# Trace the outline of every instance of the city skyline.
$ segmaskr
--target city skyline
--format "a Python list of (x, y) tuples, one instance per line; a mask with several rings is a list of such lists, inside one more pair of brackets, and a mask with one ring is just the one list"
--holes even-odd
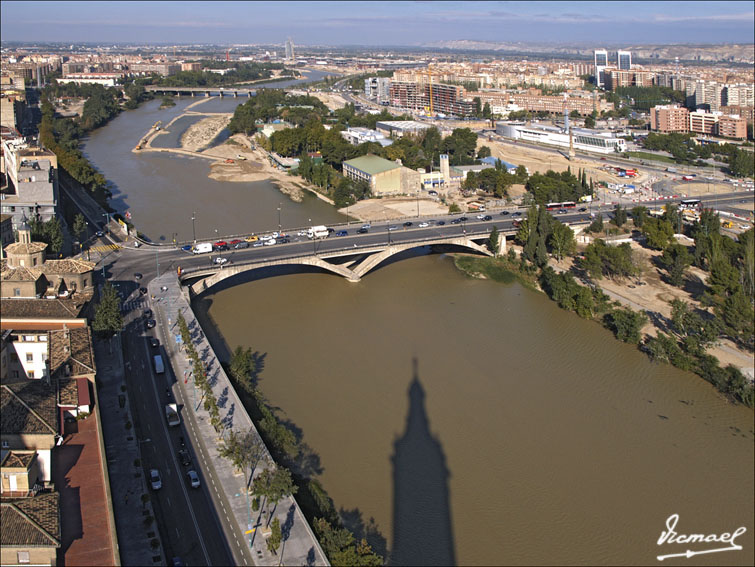
[(461, 2), (242, 2), (184, 3), (178, 13), (174, 2), (44, 2), (8, 1), (1, 4), (3, 41), (94, 43), (152, 42), (156, 43), (283, 44), (290, 35), (297, 45), (362, 45), (415, 46), (442, 41), (467, 40), (491, 42), (572, 43), (617, 45), (692, 43), (753, 43), (755, 13), (750, 2), (687, 3), (694, 10), (681, 12), (679, 2), (571, 2)]

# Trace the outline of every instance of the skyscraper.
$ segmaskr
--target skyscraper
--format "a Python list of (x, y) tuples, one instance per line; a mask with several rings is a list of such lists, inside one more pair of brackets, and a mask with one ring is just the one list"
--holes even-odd
[(627, 51), (617, 51), (617, 65), (619, 70), (631, 70), (631, 52)]
[(595, 76), (596, 86), (603, 87), (605, 83), (605, 69), (608, 65), (608, 51), (604, 50), (594, 50), (595, 72)]
[(293, 41), (290, 37), (286, 39), (285, 50), (285, 56), (286, 60), (291, 61), (295, 60), (294, 45)]

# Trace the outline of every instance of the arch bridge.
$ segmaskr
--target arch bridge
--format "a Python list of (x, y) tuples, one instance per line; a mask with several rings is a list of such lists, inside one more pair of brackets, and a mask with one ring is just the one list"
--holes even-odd
[[(227, 278), (249, 271), (273, 266), (292, 265), (314, 266), (342, 276), (351, 282), (359, 282), (361, 278), (390, 257), (410, 249), (431, 245), (453, 245), (469, 249), (484, 255), (492, 256), (491, 252), (483, 245), (474, 240), (487, 240), (485, 235), (467, 235), (447, 238), (438, 238), (380, 245), (367, 245), (363, 247), (342, 249), (313, 254), (275, 257), (230, 265), (187, 270), (182, 272), (179, 279), (182, 283), (190, 279), (201, 278), (189, 287), (192, 295), (199, 295)], [(333, 264), (327, 259), (356, 255), (363, 257), (343, 264)], [(506, 242), (504, 233), (499, 233), (499, 251), (505, 251)]]

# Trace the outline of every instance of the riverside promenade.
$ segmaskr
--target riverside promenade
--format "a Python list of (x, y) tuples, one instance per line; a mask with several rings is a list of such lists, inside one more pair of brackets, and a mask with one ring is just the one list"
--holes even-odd
[[(283, 541), (276, 555), (267, 550), (264, 528), (269, 523), (261, 508), (257, 513), (251, 510), (252, 495), (246, 493), (244, 474), (236, 469), (229, 460), (219, 456), (222, 441), (210, 421), (210, 414), (201, 406), (199, 390), (194, 388), (189, 360), (179, 345), (180, 335), (176, 322), (179, 311), (183, 316), (189, 328), (195, 348), (208, 369), (207, 375), (220, 410), (220, 417), (226, 425), (226, 437), (231, 430), (240, 435), (249, 431), (259, 436), (254, 424), (243, 406), (199, 324), (189, 302), (188, 290), (180, 286), (176, 273), (170, 272), (150, 281), (148, 288), (160, 332), (160, 337), (176, 378), (174, 393), (179, 404), (182, 421), (193, 443), (197, 459), (202, 461), (203, 468), (210, 471), (206, 483), (221, 521), (225, 524), (229, 545), (239, 548), (259, 566), (289, 565), (330, 565), (309, 525), (294, 498), (290, 496), (281, 500), (274, 510), (273, 518), (278, 517), (282, 529)], [(254, 473), (255, 477), (273, 462), (268, 451), (266, 457), (257, 467)]]

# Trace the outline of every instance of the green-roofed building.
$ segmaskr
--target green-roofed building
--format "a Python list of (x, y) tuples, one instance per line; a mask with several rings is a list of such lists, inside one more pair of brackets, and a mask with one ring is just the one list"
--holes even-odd
[(400, 193), (402, 189), (401, 178), (402, 165), (371, 154), (359, 157), (343, 162), (343, 173), (345, 177), (354, 180), (364, 180), (369, 183), (374, 196)]

